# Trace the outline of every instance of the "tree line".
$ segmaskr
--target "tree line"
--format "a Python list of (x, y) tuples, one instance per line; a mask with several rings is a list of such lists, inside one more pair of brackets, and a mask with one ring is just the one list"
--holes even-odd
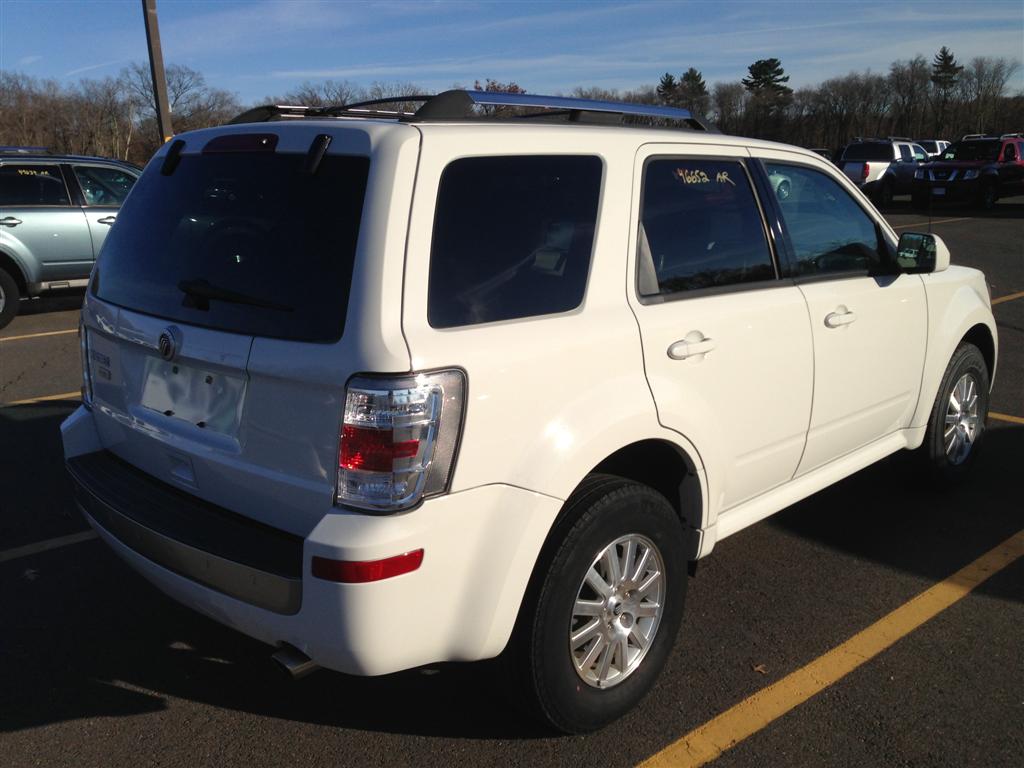
[[(1007, 94), (1008, 84), (1021, 67), (1019, 61), (998, 57), (976, 57), (962, 65), (945, 46), (929, 61), (922, 55), (892, 62), (886, 73), (855, 72), (794, 90), (778, 58), (760, 59), (749, 66), (746, 78), (708, 85), (699, 70), (691, 66), (678, 77), (666, 72), (657, 83), (625, 91), (578, 87), (571, 92), (574, 96), (680, 106), (709, 119), (725, 133), (772, 139), (809, 147), (839, 148), (855, 136), (899, 136), (955, 139), (966, 133), (1004, 133), (1024, 130), (1024, 92)], [(160, 144), (149, 71), (147, 65), (135, 62), (113, 77), (83, 80), (71, 86), (0, 70), (0, 145), (45, 146), (55, 152), (100, 155), (144, 163)], [(247, 108), (233, 93), (209, 85), (201, 72), (173, 63), (166, 68), (174, 132), (222, 124)], [(347, 81), (305, 82), (282, 94), (267, 97), (257, 102), (320, 106), (423, 93), (422, 89), (410, 82), (375, 82), (367, 86)], [(518, 83), (486, 79), (471, 86), (482, 90), (526, 92)], [(396, 106), (408, 109), (417, 106), (411, 103)]]

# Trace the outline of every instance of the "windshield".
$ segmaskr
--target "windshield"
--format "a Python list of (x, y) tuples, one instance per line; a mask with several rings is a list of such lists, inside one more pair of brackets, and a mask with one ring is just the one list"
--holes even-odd
[(970, 140), (956, 143), (947, 148), (942, 156), (942, 160), (955, 161), (976, 161), (995, 162), (1000, 148), (1000, 141), (990, 141)]
[(369, 166), (367, 157), (325, 156), (313, 176), (303, 172), (305, 155), (267, 152), (232, 152), (182, 155), (172, 175), (161, 175), (161, 163), (153, 163), (132, 190), (104, 244), (91, 289), (98, 298), (126, 308), (189, 324), (250, 335), (319, 342), (337, 341), (342, 335)]

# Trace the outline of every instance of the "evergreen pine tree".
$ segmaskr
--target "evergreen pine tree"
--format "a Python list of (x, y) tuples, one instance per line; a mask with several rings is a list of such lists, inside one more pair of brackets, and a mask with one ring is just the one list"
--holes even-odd
[(668, 105), (672, 105), (676, 102), (678, 85), (673, 75), (666, 72), (661, 78), (657, 87), (657, 93), (662, 102)]

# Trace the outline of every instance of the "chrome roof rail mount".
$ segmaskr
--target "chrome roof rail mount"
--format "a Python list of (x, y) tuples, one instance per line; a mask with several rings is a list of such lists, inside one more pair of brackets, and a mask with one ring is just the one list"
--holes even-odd
[[(699, 131), (716, 131), (712, 125), (685, 109), (654, 105), (565, 97), (466, 90), (449, 90), (433, 96), (415, 95), (384, 98), (334, 106), (314, 107), (282, 105), (264, 105), (247, 110), (228, 122), (233, 124), (307, 118), (350, 117), (396, 119), (406, 122), (448, 122), (533, 119), (577, 123), (620, 124), (624, 118), (647, 120), (647, 124), (675, 123)], [(524, 112), (508, 114), (479, 114), (476, 107), (485, 108), (507, 107), (522, 110), (544, 110), (539, 112)], [(386, 110), (377, 108), (386, 105), (407, 105), (412, 102), (423, 104), (413, 113), (401, 110)]]

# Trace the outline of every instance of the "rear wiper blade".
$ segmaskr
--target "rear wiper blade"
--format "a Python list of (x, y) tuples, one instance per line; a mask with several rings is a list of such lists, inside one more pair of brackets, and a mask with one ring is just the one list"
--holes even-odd
[(292, 307), (242, 293), (233, 291), (211, 284), (205, 279), (181, 280), (176, 287), (188, 296), (187, 301), (191, 300), (190, 305), (197, 309), (205, 311), (209, 310), (209, 300), (215, 300), (288, 312), (294, 311)]

